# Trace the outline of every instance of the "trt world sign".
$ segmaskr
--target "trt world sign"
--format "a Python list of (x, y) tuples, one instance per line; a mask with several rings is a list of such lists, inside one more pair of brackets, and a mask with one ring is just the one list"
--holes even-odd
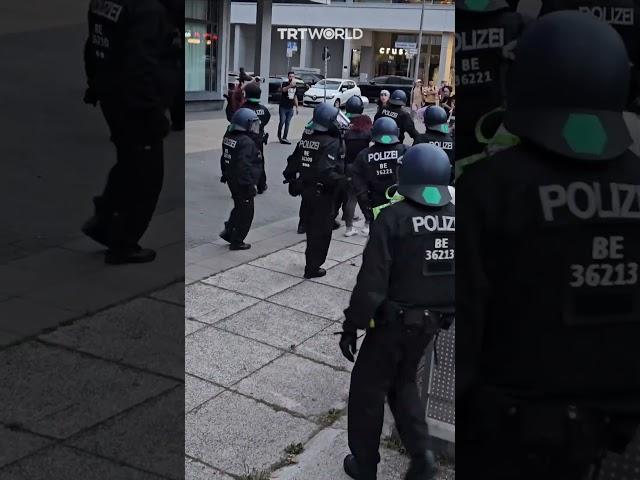
[(280, 34), (280, 39), (295, 40), (299, 38), (319, 39), (332, 40), (336, 39), (349, 40), (357, 40), (363, 38), (363, 30), (359, 28), (315, 28), (301, 27), (295, 28), (290, 27), (286, 28), (277, 28), (277, 30)]

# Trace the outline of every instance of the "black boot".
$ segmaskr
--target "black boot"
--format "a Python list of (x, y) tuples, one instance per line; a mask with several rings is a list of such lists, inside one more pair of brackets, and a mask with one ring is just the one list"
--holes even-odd
[(321, 268), (316, 269), (318, 270), (312, 271), (305, 270), (304, 277), (306, 279), (317, 278), (322, 277), (326, 275), (326, 270), (322, 268)]
[(105, 263), (115, 265), (133, 263), (149, 263), (156, 259), (156, 254), (155, 250), (142, 248), (138, 246), (139, 247), (128, 249), (108, 250), (105, 256)]
[(231, 243), (229, 249), (233, 251), (240, 250), (247, 250), (251, 248), (251, 245), (243, 242), (239, 243)]
[(345, 457), (343, 464), (344, 471), (352, 478), (356, 480), (376, 480), (377, 476), (377, 466), (369, 467), (371, 468), (365, 469), (359, 465), (354, 455), (350, 454)]
[(435, 479), (438, 470), (436, 461), (432, 451), (428, 450), (424, 455), (417, 457), (412, 457), (409, 469), (405, 477), (405, 480), (431, 480)]

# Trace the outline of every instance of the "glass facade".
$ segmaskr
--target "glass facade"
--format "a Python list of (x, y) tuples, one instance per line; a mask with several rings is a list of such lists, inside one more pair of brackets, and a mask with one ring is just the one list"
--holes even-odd
[(209, 92), (216, 91), (218, 87), (217, 82), (219, 32), (220, 28), (220, 20), (219, 2), (212, 2), (208, 0), (185, 0), (185, 92)]
[[(417, 55), (407, 55), (404, 51), (394, 48), (397, 42), (418, 43), (418, 34), (410, 35), (404, 34), (382, 33), (376, 32), (374, 40), (374, 76), (392, 75), (397, 76), (413, 77)], [(420, 57), (419, 76), (425, 80), (437, 80), (440, 56), (441, 35), (423, 35)]]

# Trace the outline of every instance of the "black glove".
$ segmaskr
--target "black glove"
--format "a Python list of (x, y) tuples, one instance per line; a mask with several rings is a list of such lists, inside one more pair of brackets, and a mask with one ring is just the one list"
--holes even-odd
[(92, 88), (87, 88), (85, 92), (83, 100), (85, 104), (89, 104), (94, 106), (95, 107), (98, 103), (98, 99), (95, 92)]
[(344, 357), (351, 362), (354, 362), (354, 355), (357, 350), (357, 331), (343, 331), (339, 342), (339, 346)]
[(268, 144), (269, 133), (265, 133), (263, 137), (263, 144), (266, 145)]
[(226, 183), (227, 181), (227, 179), (225, 175), (222, 175), (220, 178), (220, 182), (222, 183)]

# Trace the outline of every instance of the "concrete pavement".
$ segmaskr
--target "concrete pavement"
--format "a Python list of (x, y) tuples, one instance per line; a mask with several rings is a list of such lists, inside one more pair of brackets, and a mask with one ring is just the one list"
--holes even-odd
[[(293, 244), (285, 249), (281, 243), (265, 255), (268, 250), (240, 259), (220, 244), (232, 261), (237, 260), (239, 265), (188, 283), (186, 289), (186, 427), (187, 480), (211, 478), (228, 480), (232, 478), (307, 480), (339, 480), (348, 478), (342, 471), (342, 458), (348, 453), (345, 414), (351, 364), (341, 356), (334, 333), (341, 330), (342, 310), (346, 307), (359, 270), (366, 237), (342, 237), (343, 229), (335, 232), (327, 262), (328, 274), (323, 279), (303, 280), (305, 242), (294, 236), (281, 241)], [(409, 460), (393, 449), (382, 447), (381, 479), (401, 479)], [(289, 453), (296, 444), (302, 452), (297, 455)], [(452, 472), (446, 470), (440, 478), (452, 478)], [(390, 422), (387, 422), (384, 436), (390, 435)]]

